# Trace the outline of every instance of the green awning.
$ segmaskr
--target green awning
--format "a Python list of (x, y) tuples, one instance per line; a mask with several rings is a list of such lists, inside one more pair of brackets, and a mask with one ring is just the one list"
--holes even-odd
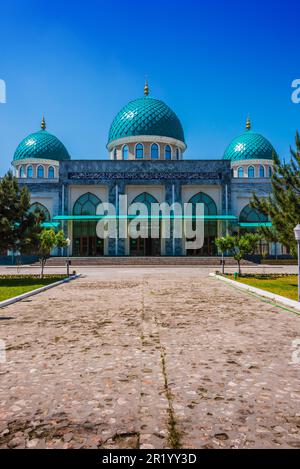
[[(123, 219), (135, 219), (138, 215), (119, 215), (113, 216), (105, 215), (60, 215), (53, 218), (54, 221), (97, 221), (103, 218), (108, 219), (116, 219), (114, 218)], [(213, 215), (193, 216), (179, 215), (177, 216), (171, 215), (171, 219), (202, 219), (210, 221), (215, 221), (219, 220), (226, 221), (238, 221), (237, 217), (232, 215)], [(169, 217), (164, 215), (160, 215), (158, 216), (150, 216), (145, 218), (156, 219), (169, 219)]]
[(42, 227), (47, 229), (50, 228), (55, 228), (59, 227), (60, 223), (59, 225), (59, 222), (43, 222), (41, 225)]
[(256, 222), (250, 223), (252, 222), (248, 222), (246, 223), (239, 223), (239, 226), (242, 227), (272, 227), (272, 222)]

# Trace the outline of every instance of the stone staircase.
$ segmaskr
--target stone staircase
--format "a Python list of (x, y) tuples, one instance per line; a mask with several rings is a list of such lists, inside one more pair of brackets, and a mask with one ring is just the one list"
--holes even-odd
[[(220, 266), (221, 257), (164, 257), (159, 257), (74, 257), (70, 258), (72, 267), (75, 266), (130, 266), (187, 266), (200, 265), (207, 266)], [(47, 266), (66, 266), (67, 257), (51, 257), (47, 262)], [(236, 266), (236, 262), (233, 258), (229, 257), (225, 261), (227, 266)], [(243, 260), (242, 265), (254, 265), (252, 262)]]

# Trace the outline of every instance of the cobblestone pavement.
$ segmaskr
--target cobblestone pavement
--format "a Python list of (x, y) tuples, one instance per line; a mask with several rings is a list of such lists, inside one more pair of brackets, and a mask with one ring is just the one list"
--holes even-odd
[(7, 362), (0, 365), (0, 448), (21, 448), (154, 448), (178, 447), (189, 448), (256, 448), (300, 447), (300, 364), (292, 364), (292, 342), (300, 337), (300, 317), (207, 276), (207, 269), (195, 268), (107, 268), (91, 271), (82, 278), (0, 310), (0, 338), (6, 342)]

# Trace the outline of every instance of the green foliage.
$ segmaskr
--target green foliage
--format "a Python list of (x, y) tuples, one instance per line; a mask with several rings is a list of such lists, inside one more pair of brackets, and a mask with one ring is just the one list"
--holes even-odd
[(277, 155), (274, 155), (275, 162), (274, 167), (274, 173), (272, 179), (272, 185), (273, 191), (272, 195), (267, 198), (259, 199), (254, 193), (251, 205), (262, 213), (268, 216), (273, 224), (272, 228), (263, 227), (259, 230), (266, 240), (273, 242), (278, 241), (288, 248), (291, 253), (296, 256), (296, 244), (293, 230), (300, 221), (300, 139), (298, 131), (296, 137), (296, 150), (291, 149), (291, 163), (281, 163)]
[(62, 248), (67, 246), (67, 241), (63, 232), (64, 231), (60, 231), (56, 234), (53, 229), (43, 229), (39, 234), (37, 238), (35, 243), (31, 246), (31, 252), (38, 256), (40, 261), (41, 267), (41, 277), (43, 278), (44, 273), (44, 269), (47, 260), (50, 256), (52, 250), (56, 247)]
[[(239, 274), (241, 274), (241, 269), (240, 264), (242, 259), (244, 259), (246, 255), (250, 255), (254, 253), (256, 249), (257, 244), (262, 237), (258, 234), (247, 233), (246, 235), (240, 236), (235, 235), (235, 236), (228, 235), (225, 237), (218, 238), (215, 242), (222, 254), (228, 251), (232, 252), (234, 258), (238, 264)], [(223, 274), (225, 269), (222, 269)]]
[(68, 240), (67, 240), (63, 231), (64, 230), (60, 230), (56, 235), (56, 246), (59, 248), (64, 248), (68, 246)]
[(17, 179), (9, 171), (0, 182), (0, 251), (11, 250), (14, 252), (26, 252), (27, 245), (31, 244), (33, 238), (38, 234), (41, 229), (40, 225), (43, 220), (41, 213), (29, 213), (30, 203), (30, 196), (27, 187), (20, 188)]
[[(289, 275), (279, 276), (277, 275), (273, 276), (269, 275), (261, 276), (263, 275), (257, 276), (243, 275), (245, 276), (239, 276), (238, 281), (245, 284), (283, 296), (297, 301), (298, 297), (298, 279), (297, 275)], [(233, 276), (227, 276), (232, 279), (233, 279)]]
[(0, 301), (3, 301), (7, 299), (12, 298), (36, 289), (56, 282), (61, 280), (67, 276), (63, 275), (47, 276), (43, 279), (39, 278), (36, 276), (0, 276)]
[(234, 237), (234, 259), (238, 261), (242, 259), (247, 255), (253, 254), (260, 239), (260, 236), (257, 234), (248, 233), (244, 235), (239, 237), (237, 236)]
[(225, 237), (216, 238), (215, 243), (220, 252), (223, 254), (228, 251), (231, 251), (234, 247), (234, 237), (228, 235)]

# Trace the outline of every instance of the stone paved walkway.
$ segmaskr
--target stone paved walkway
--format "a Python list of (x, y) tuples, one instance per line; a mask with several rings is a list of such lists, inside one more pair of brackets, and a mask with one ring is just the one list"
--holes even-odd
[(134, 268), (108, 268), (95, 271), (78, 280), (0, 310), (0, 339), (5, 340), (7, 348), (7, 363), (0, 365), (0, 447), (57, 448), (153, 448), (175, 447), (192, 448), (254, 448), (300, 447), (300, 364), (291, 364), (292, 341), (300, 337), (300, 317), (233, 288), (207, 276), (207, 270), (199, 268), (160, 269)]

